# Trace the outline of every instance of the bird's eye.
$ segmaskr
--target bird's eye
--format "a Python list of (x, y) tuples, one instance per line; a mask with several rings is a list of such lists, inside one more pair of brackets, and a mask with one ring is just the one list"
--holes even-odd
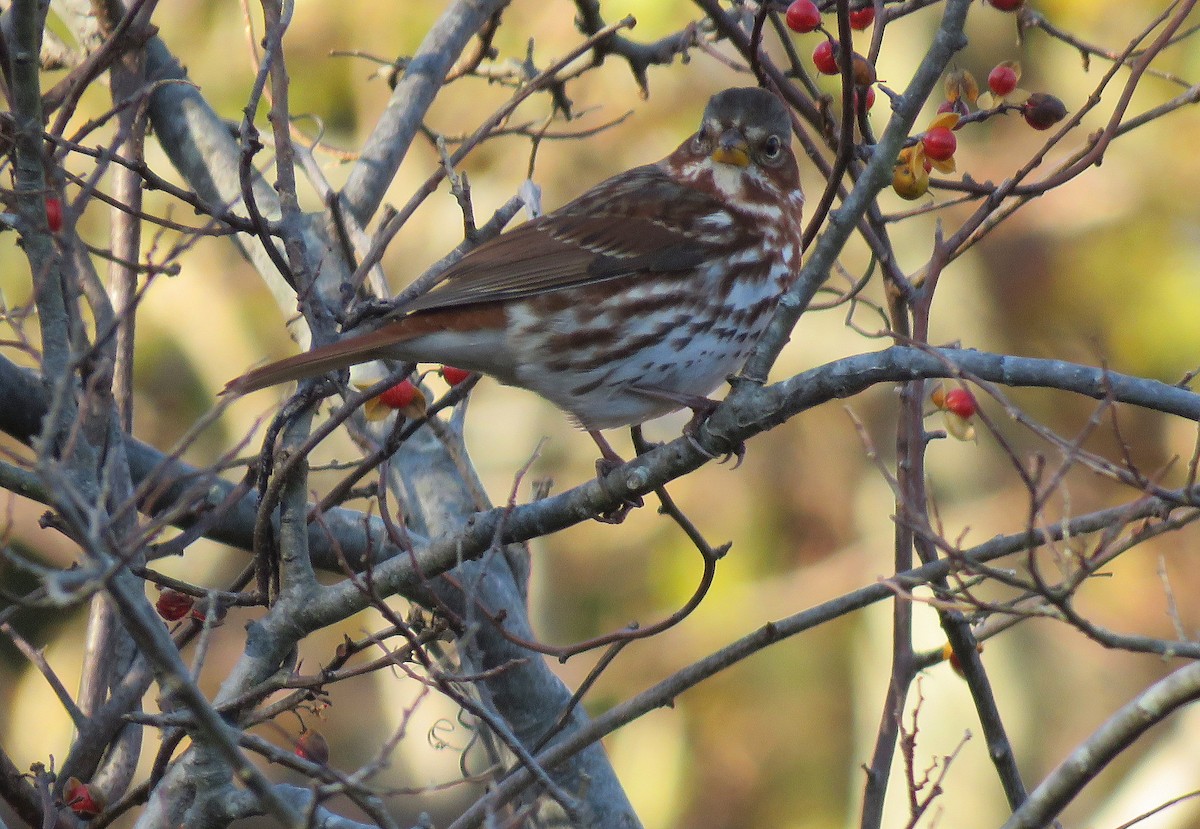
[(763, 144), (763, 154), (766, 159), (770, 160), (774, 160), (780, 157), (783, 149), (781, 139), (775, 135), (770, 135)]

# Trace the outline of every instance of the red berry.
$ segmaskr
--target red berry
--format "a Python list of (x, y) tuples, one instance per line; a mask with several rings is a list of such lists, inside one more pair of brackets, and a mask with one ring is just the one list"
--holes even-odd
[(948, 642), (943, 648), (943, 656), (946, 660), (953, 671), (961, 677), (964, 676), (963, 668), (957, 653)]
[(925, 133), (922, 139), (927, 157), (935, 161), (944, 161), (952, 157), (957, 147), (957, 139), (953, 132), (945, 127), (934, 127)]
[(993, 7), (999, 10), (1008, 12), (1015, 11), (1024, 5), (1024, 0), (987, 0)]
[(991, 92), (998, 96), (1007, 95), (1015, 89), (1018, 82), (1018, 75), (1013, 67), (1005, 64), (999, 64), (991, 71), (988, 77), (988, 85)]
[[(964, 676), (963, 666), (957, 654), (949, 643), (943, 646), (942, 652), (943, 658), (947, 661), (954, 672), (960, 676)], [(976, 649), (977, 653), (983, 653), (983, 644), (977, 644)]]
[(1044, 130), (1048, 129), (1066, 117), (1067, 111), (1063, 102), (1055, 96), (1043, 93), (1033, 93), (1026, 101), (1022, 108), (1024, 118), (1031, 127), (1038, 130)]
[(177, 621), (187, 615), (194, 605), (194, 597), (176, 590), (167, 588), (161, 592), (155, 604), (156, 610), (164, 620), (172, 622)]
[(977, 401), (972, 393), (964, 388), (959, 387), (948, 390), (944, 395), (943, 408), (964, 419), (968, 419), (974, 416), (978, 409)]
[(937, 109), (937, 113), (941, 114), (949, 112), (957, 113), (960, 117), (964, 117), (969, 114), (970, 110), (966, 102), (961, 99), (956, 99), (952, 101), (948, 100), (942, 102)]
[[(873, 86), (867, 86), (866, 88), (865, 103), (866, 110), (872, 109), (876, 99), (876, 94)], [(853, 95), (854, 108), (857, 110), (859, 106), (859, 93), (857, 89), (855, 89)]]
[(453, 387), (463, 382), (471, 376), (471, 372), (466, 370), (451, 366), (443, 366), (440, 370), (440, 374), (447, 384)]
[(823, 74), (830, 75), (839, 74), (840, 70), (837, 63), (837, 47), (833, 41), (825, 40), (818, 44), (812, 55), (813, 62), (817, 70)]
[(406, 379), (381, 393), (378, 397), (380, 403), (392, 409), (400, 409), (404, 408), (413, 402), (417, 394), (417, 390), (410, 380)]
[(875, 18), (875, 11), (874, 7), (869, 7), (857, 10), (850, 11), (849, 16), (850, 27), (856, 30), (864, 30), (872, 24)]
[(64, 787), (63, 795), (65, 804), (79, 817), (86, 820), (96, 817), (103, 810), (104, 800), (102, 796), (93, 786), (84, 783), (71, 776)]
[(812, 0), (795, 0), (789, 6), (786, 12), (786, 23), (789, 28), (798, 33), (806, 33), (814, 31), (821, 23), (820, 11)]
[(54, 196), (48, 196), (45, 203), (47, 223), (51, 231), (56, 233), (61, 230), (63, 217), (63, 210), (61, 200)]

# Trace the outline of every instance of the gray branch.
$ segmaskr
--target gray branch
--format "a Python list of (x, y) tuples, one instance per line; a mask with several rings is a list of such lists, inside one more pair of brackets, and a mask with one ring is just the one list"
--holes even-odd
[(454, 61), (489, 18), (507, 6), (509, 0), (456, 0), (434, 25), (407, 66), (352, 170), (342, 194), (349, 211), (362, 226), (366, 225), (381, 203), (425, 116)]
[(1120, 709), (1052, 771), (1003, 825), (1002, 829), (1036, 829), (1050, 825), (1055, 817), (1114, 759), (1127, 749), (1150, 728), (1164, 720), (1183, 706), (1200, 699), (1200, 662), (1187, 665), (1154, 684)]

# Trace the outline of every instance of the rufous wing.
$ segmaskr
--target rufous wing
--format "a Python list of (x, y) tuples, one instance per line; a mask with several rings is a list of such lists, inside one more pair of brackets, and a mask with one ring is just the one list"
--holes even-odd
[[(355, 336), (255, 369), (228, 383), (223, 393), (246, 393), (285, 382), (318, 375), (382, 357), (423, 362), (444, 362), (515, 382), (514, 355), (503, 353), (504, 304), (560, 290), (647, 273), (688, 270), (706, 258), (694, 227), (679, 224), (679, 215), (709, 215), (720, 208), (710, 195), (678, 185), (659, 164), (632, 169), (602, 183), (554, 213), (535, 219), (478, 247), (449, 268), (437, 285), (399, 310), (409, 314), (364, 334)], [(453, 331), (467, 336), (449, 336)]]

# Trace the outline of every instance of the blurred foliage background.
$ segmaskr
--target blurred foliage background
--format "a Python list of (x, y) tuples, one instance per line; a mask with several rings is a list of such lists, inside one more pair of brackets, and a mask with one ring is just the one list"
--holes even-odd
[[(934, 312), (934, 342), (1085, 362), (1176, 383), (1200, 361), (1200, 165), (1194, 152), (1200, 112), (1185, 110), (1119, 139), (1096, 169), (1021, 210), (944, 274)], [(606, 744), (647, 827), (814, 829), (854, 824), (889, 671), (890, 609), (881, 605), (775, 646), (610, 738)], [(893, 497), (864, 445), (864, 434), (885, 462), (893, 455), (896, 390), (881, 389), (809, 412), (752, 442), (742, 468), (711, 465), (669, 488), (713, 543), (734, 541), (709, 597), (684, 625), (623, 651), (586, 702), (601, 711), (769, 620), (802, 610), (891, 573)], [(139, 313), (136, 432), (142, 440), (166, 450), (205, 412), (224, 383), (252, 364), (293, 352), (281, 311), (228, 239), (204, 239), (185, 258), (181, 275), (154, 283)], [(544, 640), (565, 643), (668, 614), (691, 594), (700, 561), (681, 533), (650, 505), (618, 528), (591, 523), (533, 544), (536, 619)], [(1109, 652), (1055, 622), (1029, 622), (988, 644), (984, 655), (1022, 768), (1032, 785), (1120, 704), (1172, 666), (1156, 658)], [(699, 50), (688, 63), (650, 70), (650, 99), (641, 100), (626, 65), (615, 59), (569, 86), (577, 119), (558, 130), (589, 129), (628, 114), (619, 124), (583, 140), (547, 140), (538, 148), (533, 177), (549, 210), (611, 173), (664, 156), (691, 132), (710, 92), (747, 81)], [(299, 129), (338, 151), (353, 153), (386, 103), (389, 89), (371, 61), (330, 53), (353, 50), (387, 59), (412, 53), (443, 4), (300, 1), (285, 42)], [(593, 475), (594, 447), (546, 402), (485, 380), (471, 399), (467, 443), (495, 501), (505, 501), (519, 467), (538, 454), (517, 498), (528, 499), (532, 479), (553, 479), (556, 492)], [(1172, 636), (1166, 582), (1193, 632), (1200, 581), (1193, 531), (1141, 547), (1080, 595), (1094, 620), (1121, 631)], [(974, 542), (1022, 528), (1028, 499), (996, 442), (985, 434), (977, 442), (935, 441), (929, 452), (930, 485), (948, 538)], [(237, 123), (255, 70), (241, 6), (228, 0), (176, 0), (161, 4), (154, 21), (217, 111)], [(1113, 825), (1168, 797), (1200, 788), (1194, 712), (1169, 722), (1098, 778), (1069, 819), (1095, 827)], [(1025, 89), (1053, 91), (1074, 112), (1108, 66), (1035, 32), (1020, 44), (1012, 17), (978, 3), (958, 65), (982, 80), (999, 60), (1020, 59)], [(20, 768), (67, 748), (71, 724), (34, 670), (0, 640), (0, 738)], [(366, 762), (419, 693), (400, 678), (385, 674), (338, 686), (322, 726), (341, 769)], [(469, 734), (440, 700), (427, 699), (416, 709), (387, 782), (418, 787), (454, 779)], [(862, 308), (848, 327), (845, 308), (805, 315), (774, 373), (776, 379), (842, 356), (883, 347), (881, 318)], [(1117, 51), (1164, 6), (1148, 0), (1033, 0), (1038, 11), (1083, 40)], [(443, 187), (397, 238), (383, 263), (396, 291), (462, 239), (462, 215)], [(979, 731), (964, 684), (942, 664), (923, 678), (918, 753), (921, 768)], [(1005, 807), (981, 738), (969, 739), (943, 782), (942, 826), (995, 826)], [(522, 60), (528, 46), (541, 66), (577, 42), (572, 3), (516, 0), (496, 42), (503, 59)], [(1001, 180), (1045, 141), (1013, 115), (962, 131), (958, 169), (978, 180)], [(1195, 424), (1124, 410), (1120, 423), (1142, 469), (1178, 486), (1196, 441)], [(489, 141), (466, 162), (480, 222), (518, 190), (530, 165), (530, 141), (513, 136)], [(16, 622), (73, 688), (86, 615), (82, 608), (67, 614), (21, 613)], [(901, 90), (927, 45), (940, 9), (937, 5), (889, 30), (877, 70), (882, 81)], [(429, 123), (449, 135), (467, 133), (510, 93), (468, 79), (443, 92)], [(76, 555), (70, 544), (37, 524), (41, 506), (11, 496), (5, 500), (9, 543), (38, 560), (62, 567)], [(203, 464), (269, 417), (280, 395), (271, 391), (241, 400), (188, 451), (188, 459)], [(663, 36), (701, 15), (684, 0), (604, 0), (606, 18), (635, 14), (639, 41)], [(1050, 391), (1013, 391), (1010, 399), (1060, 435), (1077, 434), (1094, 411), (1093, 402)], [(245, 564), (245, 554), (205, 542), (162, 569), (201, 584), (221, 586)], [(951, 230), (967, 208), (952, 208), (894, 226), (904, 270), (917, 270), (929, 255), (936, 220)], [(1070, 516), (1133, 497), (1097, 476), (1073, 472), (1056, 509)], [(9, 233), (0, 247), (0, 288), (10, 307), (29, 301), (28, 268)], [(234, 611), (205, 667), (203, 683), (213, 690), (238, 652), (247, 612)], [(309, 668), (326, 661), (344, 632), (356, 638), (379, 621), (362, 615), (307, 642), (302, 658)], [(401, 203), (438, 163), (433, 146), (418, 142), (392, 188)], [(461, 798), (453, 791), (395, 799), (400, 823), (429, 808), (442, 822)], [(1020, 452), (1050, 451), (986, 399), (984, 405)], [(1160, 70), (1200, 78), (1200, 50), (1186, 43), (1168, 52)], [(1148, 108), (1182, 91), (1166, 78), (1146, 77), (1131, 111)], [(108, 215), (94, 202), (78, 220), (85, 238), (104, 246)], [(1078, 146), (1107, 116), (1112, 92), (1051, 157)], [(571, 686), (581, 682), (596, 658), (582, 655), (557, 668)], [(923, 646), (943, 642), (931, 612), (917, 605)], [(1195, 825), (1185, 804), (1143, 827)], [(515, 118), (538, 123), (548, 115), (548, 100), (536, 95)], [(676, 437), (682, 417), (650, 424), (651, 439)], [(1118, 442), (1102, 427), (1088, 447), (1116, 457)], [(106, 110), (107, 90), (91, 90), (80, 118)], [(904, 825), (903, 791), (897, 777), (888, 825)], [(333, 152), (319, 155), (335, 187), (347, 169)], [(345, 460), (354, 449), (332, 438), (319, 457)], [(868, 266), (863, 249), (849, 249), (843, 262), (853, 275)], [(146, 149), (153, 169), (175, 178), (152, 140)], [(887, 98), (881, 94), (871, 117), (877, 131), (887, 122)], [(29, 587), (8, 567), (3, 582), (12, 593)], [(885, 212), (912, 207), (885, 190)], [(148, 193), (147, 210), (168, 209), (160, 194)], [(144, 240), (148, 250), (171, 243), (167, 234)], [(805, 56), (819, 35), (794, 38)], [(821, 182), (809, 174), (806, 188), (814, 201)]]

